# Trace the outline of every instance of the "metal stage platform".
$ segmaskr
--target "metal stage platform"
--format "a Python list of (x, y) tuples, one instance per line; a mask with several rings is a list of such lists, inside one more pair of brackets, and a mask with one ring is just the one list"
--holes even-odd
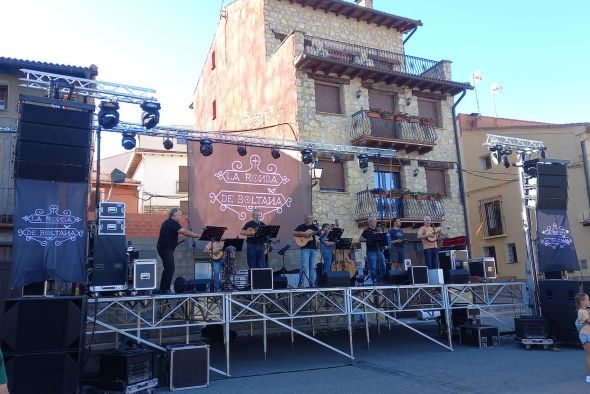
[[(482, 317), (493, 319), (502, 330), (514, 331), (512, 320), (507, 318), (528, 312), (525, 282), (501, 282), (493, 283), (433, 285), (376, 286), (271, 290), (126, 297), (110, 297), (89, 298), (87, 335), (112, 333), (119, 342), (121, 335), (164, 352), (163, 339), (173, 332), (177, 336), (182, 332), (185, 342), (189, 344), (191, 337), (190, 328), (211, 325), (222, 325), (225, 347), (225, 371), (211, 367), (211, 371), (230, 377), (230, 328), (249, 329), (252, 335), (256, 331), (262, 334), (265, 356), (267, 351), (267, 342), (269, 330), (289, 332), (294, 344), (296, 334), (354, 361), (353, 326), (364, 323), (366, 342), (370, 346), (369, 326), (375, 324), (380, 331), (382, 323), (400, 325), (449, 350), (453, 350), (452, 329), (447, 330), (446, 338), (441, 338), (431, 324), (405, 318), (411, 312), (434, 316), (437, 311), (445, 318), (447, 327), (452, 327), (452, 310), (457, 309), (477, 310)], [(316, 331), (326, 328), (326, 324), (333, 328), (343, 328), (348, 331), (349, 345), (347, 349), (340, 349), (316, 337)]]

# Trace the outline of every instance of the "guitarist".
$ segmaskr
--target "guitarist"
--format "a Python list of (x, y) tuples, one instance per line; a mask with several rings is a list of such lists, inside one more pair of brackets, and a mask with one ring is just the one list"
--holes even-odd
[(382, 250), (382, 246), (370, 240), (372, 234), (378, 233), (380, 232), (377, 226), (377, 218), (373, 216), (368, 218), (368, 226), (362, 233), (360, 237), (360, 242), (366, 242), (366, 256), (370, 266), (370, 277), (374, 284), (382, 278), (380, 277), (385, 275), (386, 267), (386, 261)]
[(223, 254), (224, 256), (223, 249), (224, 242), (220, 241), (209, 241), (206, 245), (203, 250), (204, 252), (209, 254), (211, 259), (212, 277), (212, 283), (213, 287), (212, 291), (221, 291), (221, 273), (222, 267), (224, 263)]
[(335, 243), (328, 240), (328, 235), (332, 229), (331, 225), (325, 222), (322, 226), (322, 230), (320, 236), (320, 248), (323, 266), (323, 273), (324, 275), (331, 270), (331, 266), (334, 254), (334, 245)]
[(240, 234), (247, 237), (246, 241), (247, 245), (247, 263), (249, 268), (265, 268), (265, 239), (258, 237), (252, 237), (256, 230), (261, 225), (265, 225), (265, 223), (261, 221), (262, 216), (262, 212), (255, 208), (252, 212), (252, 220), (247, 222), (243, 227)]
[(422, 227), (420, 227), (417, 233), (417, 238), (421, 240), (422, 242), (423, 249), (426, 266), (430, 269), (434, 269), (438, 268), (438, 258), (437, 235), (437, 231), (432, 224), (432, 220), (430, 216), (424, 216), (424, 223)]
[[(304, 218), (304, 223), (298, 226), (294, 229), (293, 236), (305, 239), (309, 238), (308, 242), (301, 247), (301, 273), (306, 273), (310, 287), (316, 287), (316, 260), (317, 252), (316, 235), (320, 233), (319, 229), (313, 222), (313, 216), (310, 214), (306, 214)], [(299, 281), (301, 286), (304, 277), (301, 276)]]

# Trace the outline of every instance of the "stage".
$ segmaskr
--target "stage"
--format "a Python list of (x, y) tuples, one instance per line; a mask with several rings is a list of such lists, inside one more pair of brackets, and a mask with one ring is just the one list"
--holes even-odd
[[(211, 360), (211, 372), (231, 377), (231, 350), (230, 331), (235, 329), (261, 335), (263, 350), (266, 358), (270, 334), (281, 332), (288, 333), (293, 346), (298, 335), (341, 356), (351, 363), (355, 360), (355, 347), (353, 339), (353, 327), (364, 326), (366, 346), (371, 347), (370, 326), (376, 326), (378, 332), (385, 326), (398, 325), (448, 350), (454, 350), (452, 330), (447, 330), (446, 336), (440, 336), (438, 330), (432, 330), (435, 323), (428, 319), (443, 311), (447, 327), (452, 327), (452, 310), (461, 309), (472, 310), (504, 331), (514, 331), (512, 317), (528, 313), (525, 282), (493, 282), (473, 284), (418, 285), (284, 289), (280, 290), (239, 291), (223, 293), (192, 293), (173, 295), (89, 298), (88, 313), (87, 342), (91, 342), (96, 335), (114, 335), (113, 342), (117, 343), (126, 337), (152, 348), (165, 351), (165, 338), (182, 335), (185, 343), (192, 343), (199, 328), (214, 324), (223, 328), (225, 360)], [(348, 333), (348, 346), (336, 346), (328, 336), (316, 334), (325, 329), (341, 329)], [(426, 316), (426, 322), (406, 317), (413, 313)]]

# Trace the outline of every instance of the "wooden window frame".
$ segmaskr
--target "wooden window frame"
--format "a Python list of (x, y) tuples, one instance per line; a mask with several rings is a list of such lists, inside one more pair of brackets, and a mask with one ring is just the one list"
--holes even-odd
[[(446, 170), (441, 168), (425, 167), (424, 170), (425, 170), (425, 174), (427, 190), (430, 193), (437, 193), (441, 195), (443, 197), (448, 197), (448, 192), (447, 194), (448, 186)], [(443, 186), (443, 190), (441, 191), (439, 190), (435, 191), (430, 189), (428, 181), (428, 177), (427, 172), (430, 171), (435, 171), (440, 172), (442, 176)]]
[[(319, 184), (320, 191), (325, 192), (346, 192), (346, 181), (344, 163), (343, 161), (337, 164), (333, 163), (331, 160), (323, 159), (319, 160), (321, 166), (324, 168)], [(339, 165), (342, 171), (341, 173), (342, 179), (341, 178), (342, 184), (342, 188), (330, 187), (326, 187), (326, 185), (322, 186), (322, 181), (324, 177), (326, 169), (326, 165), (335, 166)]]
[[(322, 82), (317, 81), (314, 81), (315, 101), (315, 109), (316, 113), (327, 114), (342, 115), (343, 113), (342, 87), (342, 85), (332, 83)], [(322, 111), (318, 110), (317, 89), (318, 84), (320, 86), (337, 88), (338, 92), (338, 104), (339, 112), (334, 112)]]
[(436, 119), (431, 119), (433, 122), (433, 127), (440, 128), (442, 128), (441, 115), (441, 101), (439, 100), (422, 97), (417, 97), (418, 108), (419, 116), (424, 117), (425, 117), (422, 113), (421, 115), (419, 110), (420, 106), (420, 101), (426, 102), (430, 102), (434, 104), (436, 109)]

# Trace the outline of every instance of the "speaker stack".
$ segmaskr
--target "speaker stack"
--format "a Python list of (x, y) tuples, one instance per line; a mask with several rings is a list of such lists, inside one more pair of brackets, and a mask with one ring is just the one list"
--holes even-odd
[(86, 329), (86, 297), (58, 297), (52, 298), (44, 297), (42, 298), (29, 298), (9, 299), (5, 301), (4, 319), (1, 344), (4, 357), (10, 393), (79, 393), (80, 360), (84, 346), (84, 337)]
[(537, 170), (537, 209), (567, 209), (568, 191), (567, 168), (565, 164), (557, 163), (546, 163), (540, 162), (536, 164)]

